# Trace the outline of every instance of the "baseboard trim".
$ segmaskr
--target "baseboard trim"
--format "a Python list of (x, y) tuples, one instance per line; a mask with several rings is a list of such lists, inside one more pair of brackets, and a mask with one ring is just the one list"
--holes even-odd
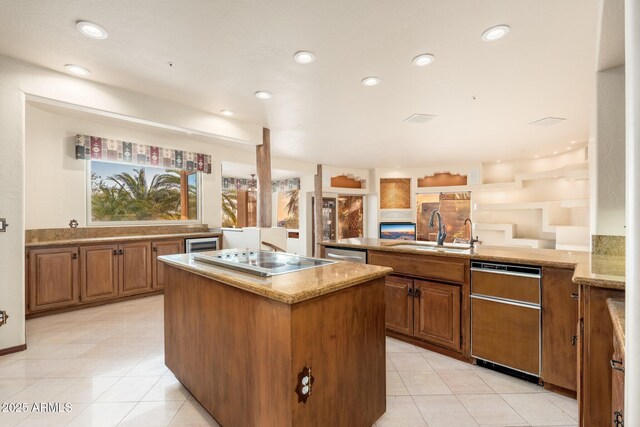
[(24, 351), (28, 348), (26, 343), (21, 345), (7, 348), (3, 349), (0, 349), (0, 356), (2, 356), (13, 353)]

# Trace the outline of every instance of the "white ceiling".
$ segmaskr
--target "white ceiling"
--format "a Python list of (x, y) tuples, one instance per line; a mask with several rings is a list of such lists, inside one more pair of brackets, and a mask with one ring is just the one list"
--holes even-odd
[[(241, 163), (229, 162), (224, 161), (221, 165), (222, 169), (222, 176), (229, 177), (250, 179), (252, 174), (254, 174), (257, 180), (257, 174), (255, 165)], [(302, 174), (298, 171), (292, 171), (272, 168), (271, 175), (272, 180), (277, 180), (293, 178), (299, 178)]]
[[(394, 166), (416, 167), (441, 163), (502, 160), (544, 155), (564, 148), (570, 140), (587, 142), (594, 95), (596, 0), (405, 0), (399, 1), (377, 0), (232, 0), (225, 1), (195, 0), (174, 1), (0, 0), (0, 53), (61, 71), (67, 62), (82, 65), (93, 71), (89, 79), (187, 104), (216, 114), (222, 109), (236, 110), (238, 119), (271, 127), (273, 155), (332, 165), (368, 168)], [(103, 25), (110, 33), (107, 40), (90, 40), (79, 33), (73, 24), (81, 18)], [(496, 24), (510, 24), (511, 32), (505, 39), (490, 43), (480, 41), (481, 32)], [(305, 66), (294, 63), (292, 53), (304, 49), (316, 53), (317, 62)], [(434, 53), (436, 63), (420, 69), (411, 65), (411, 59), (419, 53)], [(568, 120), (550, 127), (536, 127), (528, 124), (546, 116), (563, 117)], [(402, 123), (413, 112), (439, 116), (426, 124)], [(363, 87), (359, 80), (370, 75), (382, 78), (378, 87)], [(263, 102), (252, 95), (257, 90), (269, 90), (275, 97)]]

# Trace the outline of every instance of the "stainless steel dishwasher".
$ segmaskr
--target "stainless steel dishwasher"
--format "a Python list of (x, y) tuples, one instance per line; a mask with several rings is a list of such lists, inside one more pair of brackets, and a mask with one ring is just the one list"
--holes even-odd
[(358, 249), (329, 247), (325, 247), (325, 258), (335, 261), (346, 261), (367, 264), (367, 250)]
[(541, 360), (541, 268), (537, 267), (476, 261), (471, 261), (471, 355), (478, 360), (509, 368), (522, 373), (536, 377), (540, 376)]

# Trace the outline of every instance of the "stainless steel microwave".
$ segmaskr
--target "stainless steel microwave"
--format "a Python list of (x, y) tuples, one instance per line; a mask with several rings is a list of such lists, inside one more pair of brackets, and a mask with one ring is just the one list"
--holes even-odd
[(219, 249), (219, 237), (209, 237), (207, 238), (185, 239), (185, 252), (188, 253), (197, 252), (214, 251)]

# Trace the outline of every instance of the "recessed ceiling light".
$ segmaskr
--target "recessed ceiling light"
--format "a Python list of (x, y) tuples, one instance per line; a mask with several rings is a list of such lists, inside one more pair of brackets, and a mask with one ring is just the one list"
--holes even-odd
[(501, 160), (496, 160), (496, 163), (501, 163)]
[(362, 79), (361, 83), (365, 86), (375, 86), (379, 84), (380, 83), (380, 79), (376, 77), (371, 76), (363, 79)]
[(302, 64), (309, 64), (315, 61), (315, 56), (312, 52), (304, 51), (299, 51), (294, 54), (294, 59), (297, 63)]
[(255, 96), (260, 99), (265, 100), (271, 99), (273, 95), (270, 92), (266, 91), (257, 91), (256, 93), (255, 91)]
[(220, 111), (221, 114), (225, 116), (233, 116), (235, 113), (233, 111), (224, 109)]
[(534, 155), (534, 159), (538, 159), (539, 157), (539, 155)]
[(566, 147), (566, 150), (571, 150), (571, 147)]
[(554, 151), (553, 153), (554, 155), (559, 153), (557, 152), (559, 151)]
[(413, 58), (412, 63), (415, 65), (420, 67), (428, 65), (434, 62), (435, 61), (435, 57), (433, 55), (429, 54), (421, 54)]
[(576, 144), (576, 142), (577, 141), (573, 140), (569, 143), (574, 144)]
[(89, 75), (90, 71), (84, 67), (77, 65), (71, 64), (67, 64), (64, 66), (67, 71), (76, 75), (85, 76)]
[(107, 39), (108, 35), (107, 31), (102, 27), (94, 23), (86, 21), (78, 21), (76, 24), (76, 28), (83, 34), (88, 37), (95, 39)]
[(485, 31), (482, 35), (482, 40), (487, 41), (494, 41), (502, 38), (506, 36), (510, 31), (510, 27), (506, 25), (499, 25), (490, 28)]

